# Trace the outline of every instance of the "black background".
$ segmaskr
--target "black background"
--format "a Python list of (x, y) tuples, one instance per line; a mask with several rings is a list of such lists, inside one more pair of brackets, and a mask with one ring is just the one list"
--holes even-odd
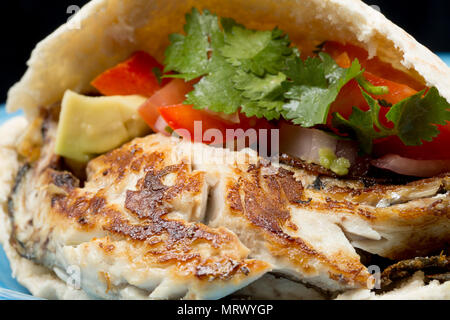
[[(0, 63), (1, 70), (0, 85), (0, 103), (6, 99), (6, 93), (9, 87), (20, 79), (26, 68), (25, 63), (36, 43), (54, 30), (71, 16), (71, 11), (67, 9), (73, 5), (82, 6), (88, 0), (12, 0), (10, 1), (1, 1), (1, 38)], [(433, 0), (417, 2), (402, 0), (365, 0), (366, 3), (379, 6), (383, 14), (414, 36), (417, 40), (436, 52), (450, 52), (450, 1), (444, 0)]]

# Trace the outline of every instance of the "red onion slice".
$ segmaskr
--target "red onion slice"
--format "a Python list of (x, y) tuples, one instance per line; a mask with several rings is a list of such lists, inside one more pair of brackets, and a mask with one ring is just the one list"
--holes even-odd
[(293, 125), (283, 122), (280, 126), (280, 152), (297, 157), (303, 160), (319, 164), (320, 162), (319, 150), (326, 148), (335, 153), (337, 157), (343, 157), (349, 160), (351, 164), (355, 163), (358, 150), (356, 144), (352, 141), (343, 141), (321, 130), (315, 129), (303, 128), (299, 126)]
[(423, 177), (430, 177), (446, 172), (450, 171), (450, 160), (418, 160), (407, 158), (402, 157), (398, 155), (389, 154), (378, 159), (372, 160), (371, 164), (376, 167), (392, 171), (400, 174), (412, 176)]

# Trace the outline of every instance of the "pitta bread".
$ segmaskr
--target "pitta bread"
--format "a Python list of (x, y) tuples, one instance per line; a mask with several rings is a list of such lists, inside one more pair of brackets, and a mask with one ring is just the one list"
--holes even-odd
[(99, 73), (123, 60), (136, 50), (143, 49), (162, 61), (163, 53), (168, 44), (168, 34), (181, 31), (184, 23), (184, 15), (194, 7), (201, 9), (206, 8), (220, 16), (231, 17), (250, 28), (267, 29), (277, 26), (289, 34), (290, 38), (304, 50), (310, 50), (322, 41), (332, 39), (338, 41), (352, 43), (366, 48), (371, 56), (377, 55), (381, 59), (392, 64), (396, 68), (407, 72), (416, 79), (429, 86), (436, 86), (442, 96), (450, 102), (450, 69), (444, 62), (400, 28), (391, 22), (380, 13), (359, 0), (305, 0), (301, 1), (289, 0), (191, 0), (185, 1), (166, 0), (93, 0), (84, 7), (69, 21), (37, 45), (27, 63), (29, 67), (22, 79), (10, 89), (7, 101), (7, 110), (12, 111), (23, 109), (29, 119), (36, 116), (38, 108), (60, 101), (66, 89), (82, 92), (93, 90), (88, 83)]
[[(185, 1), (167, 0), (93, 0), (80, 10), (77, 15), (37, 45), (27, 63), (29, 68), (20, 81), (11, 88), (8, 94), (7, 107), (8, 111), (24, 110), (27, 118), (32, 119), (37, 115), (39, 107), (46, 106), (59, 101), (67, 88), (81, 93), (93, 90), (88, 83), (99, 73), (121, 61), (138, 49), (147, 51), (162, 61), (164, 50), (168, 44), (168, 34), (175, 32), (181, 32), (185, 15), (192, 7), (205, 8), (222, 16), (231, 17), (250, 28), (267, 29), (277, 26), (288, 33), (293, 42), (306, 50), (311, 50), (322, 41), (330, 39), (356, 44), (367, 49), (370, 56), (375, 56), (406, 72), (419, 81), (429, 86), (436, 86), (443, 97), (450, 101), (450, 68), (440, 59), (403, 30), (388, 20), (380, 13), (358, 0), (249, 0), (245, 1), (231, 0), (189, 0)], [(11, 262), (14, 276), (35, 295), (53, 299), (84, 299), (88, 298), (83, 292), (70, 288), (52, 272), (18, 255), (8, 243), (9, 225), (4, 204), (13, 184), (14, 174), (18, 169), (17, 155), (14, 150), (14, 143), (27, 124), (23, 118), (17, 118), (1, 127), (8, 135), (0, 134), (0, 152), (5, 155), (0, 158), (1, 173), (0, 182), (0, 201), (3, 205), (0, 209), (0, 239)], [(405, 286), (394, 298), (442, 298), (441, 292), (448, 291), (449, 282), (439, 285), (425, 286), (417, 276), (412, 280), (413, 285)], [(349, 294), (340, 298), (356, 299), (375, 298), (373, 294), (368, 291)]]

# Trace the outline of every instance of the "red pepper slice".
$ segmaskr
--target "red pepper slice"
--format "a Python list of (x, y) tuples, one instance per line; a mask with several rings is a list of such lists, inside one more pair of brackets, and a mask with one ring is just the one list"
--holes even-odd
[(163, 78), (160, 85), (157, 73), (162, 75), (163, 66), (154, 58), (147, 53), (142, 51), (138, 51), (132, 55), (129, 59), (104, 72), (94, 79), (90, 84), (94, 87), (102, 94), (107, 96), (116, 95), (133, 95), (135, 94), (150, 97), (169, 81)]

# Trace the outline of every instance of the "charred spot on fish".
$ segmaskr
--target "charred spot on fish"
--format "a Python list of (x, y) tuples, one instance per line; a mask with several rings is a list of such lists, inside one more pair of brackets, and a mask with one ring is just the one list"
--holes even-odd
[(16, 175), (14, 184), (12, 188), (11, 192), (8, 197), (7, 204), (7, 208), (8, 216), (12, 219), (14, 216), (15, 207), (14, 200), (14, 196), (17, 192), (24, 178), (27, 173), (31, 168), (30, 164), (26, 163), (21, 167)]
[(63, 196), (65, 195), (56, 194), (52, 195), (52, 196), (50, 200), (51, 207), (54, 208), (57, 204), (60, 201), (65, 197)]
[(150, 154), (144, 154), (140, 147), (135, 146), (128, 150), (124, 151), (123, 148), (116, 149), (109, 152), (102, 156), (101, 157), (105, 165), (108, 165), (109, 169), (109, 174), (116, 175), (116, 181), (122, 180), (125, 176), (126, 172), (129, 172), (130, 168), (134, 172), (138, 172), (144, 166), (145, 171), (150, 171), (155, 169), (159, 165), (157, 164), (163, 163), (164, 158), (164, 154), (159, 152), (154, 152)]
[(131, 212), (137, 215), (140, 219), (149, 218), (154, 219), (158, 219), (162, 216), (168, 213), (167, 209), (162, 207), (162, 202), (164, 195), (163, 189), (160, 189), (159, 192), (152, 190), (130, 191), (129, 189), (126, 193), (125, 208)]
[(13, 186), (12, 190), (12, 194), (16, 193), (22, 181), (26, 174), (31, 168), (30, 164), (28, 163), (26, 163), (20, 168), (16, 176), (14, 185)]
[(90, 208), (89, 212), (92, 214), (96, 214), (99, 213), (106, 204), (106, 199), (102, 197), (96, 196), (90, 200), (89, 206)]
[(293, 201), (296, 203), (305, 205), (309, 204), (312, 200), (312, 198), (308, 198), (307, 200), (301, 200)]
[(77, 221), (79, 224), (84, 225), (88, 224), (88, 220), (87, 218), (83, 216), (84, 217), (80, 217)]
[(337, 281), (337, 282), (345, 285), (349, 283), (349, 280), (342, 274), (336, 274), (329, 272), (328, 277), (329, 275), (329, 278), (334, 280)]
[(284, 234), (280, 225), (290, 218), (290, 214), (281, 201), (281, 196), (279, 188), (272, 188), (271, 200), (268, 195), (261, 191), (261, 189), (257, 187), (253, 181), (244, 181), (243, 186), (244, 196), (243, 201), (246, 215), (253, 224), (275, 234)]
[(218, 263), (207, 263), (196, 267), (195, 275), (201, 279), (206, 279), (209, 281), (213, 281), (217, 279), (224, 280), (228, 280), (234, 275), (239, 272), (242, 272), (242, 267), (241, 263), (229, 258), (225, 258)]
[(57, 195), (52, 198), (52, 206), (55, 210), (57, 212), (70, 218), (76, 219), (78, 220), (89, 215), (95, 215), (104, 213), (108, 213), (106, 209), (106, 200), (100, 195), (94, 195), (90, 197), (85, 195), (74, 198), (64, 196), (60, 195)]
[(312, 188), (319, 191), (323, 189), (324, 187), (324, 185), (322, 181), (319, 176), (317, 176), (312, 185)]
[(166, 249), (170, 249), (175, 245), (182, 246), (186, 242), (190, 242), (198, 240), (202, 240), (210, 242), (213, 247), (217, 247), (221, 242), (229, 240), (226, 236), (214, 233), (204, 229), (201, 225), (194, 225), (190, 226), (178, 221), (172, 220), (156, 219), (145, 224), (134, 225), (129, 223), (129, 221), (116, 217), (110, 224), (104, 227), (104, 230), (118, 234), (124, 235), (134, 240), (144, 241), (153, 237), (165, 233), (169, 237), (165, 241)]
[(440, 184), (440, 186), (436, 193), (436, 195), (443, 195), (447, 194), (448, 190), (449, 191), (444, 182)]
[(303, 201), (303, 187), (302, 183), (294, 178), (294, 173), (283, 168), (279, 168), (278, 173), (277, 171), (276, 178), (278, 183), (287, 199), (291, 203), (298, 203)]
[[(142, 219), (150, 218), (151, 219), (157, 219), (170, 212), (170, 208), (169, 201), (183, 192), (200, 192), (200, 187), (202, 180), (200, 174), (190, 175), (187, 174), (187, 168), (185, 164), (180, 164), (166, 167), (159, 171), (153, 170), (148, 171), (143, 179), (139, 180), (136, 186), (137, 191), (127, 189), (125, 203), (125, 207), (131, 212), (135, 214)], [(173, 185), (168, 186), (163, 183), (162, 179), (170, 173), (176, 173), (176, 179)]]
[(241, 268), (241, 272), (247, 276), (250, 272), (249, 268), (245, 266), (242, 266)]
[(68, 172), (51, 172), (50, 177), (51, 175), (52, 182), (58, 187), (66, 188), (70, 190), (75, 188), (79, 186), (79, 180), (70, 173)]
[(17, 228), (13, 227), (9, 240), (10, 245), (14, 248), (21, 257), (30, 260), (36, 260), (36, 256), (32, 253), (34, 252), (28, 248), (26, 244), (18, 239), (16, 235), (17, 233), (15, 229)]
[(162, 192), (166, 190), (168, 186), (166, 186), (162, 183), (161, 178), (169, 172), (167, 171), (163, 173), (161, 173), (155, 174), (154, 172), (150, 172), (146, 174), (143, 184), (143, 188), (150, 190), (148, 191), (158, 192)]
[(241, 212), (243, 211), (243, 207), (241, 198), (239, 190), (240, 190), (240, 182), (229, 185), (227, 188), (227, 194), (226, 198), (230, 207), (233, 211)]

